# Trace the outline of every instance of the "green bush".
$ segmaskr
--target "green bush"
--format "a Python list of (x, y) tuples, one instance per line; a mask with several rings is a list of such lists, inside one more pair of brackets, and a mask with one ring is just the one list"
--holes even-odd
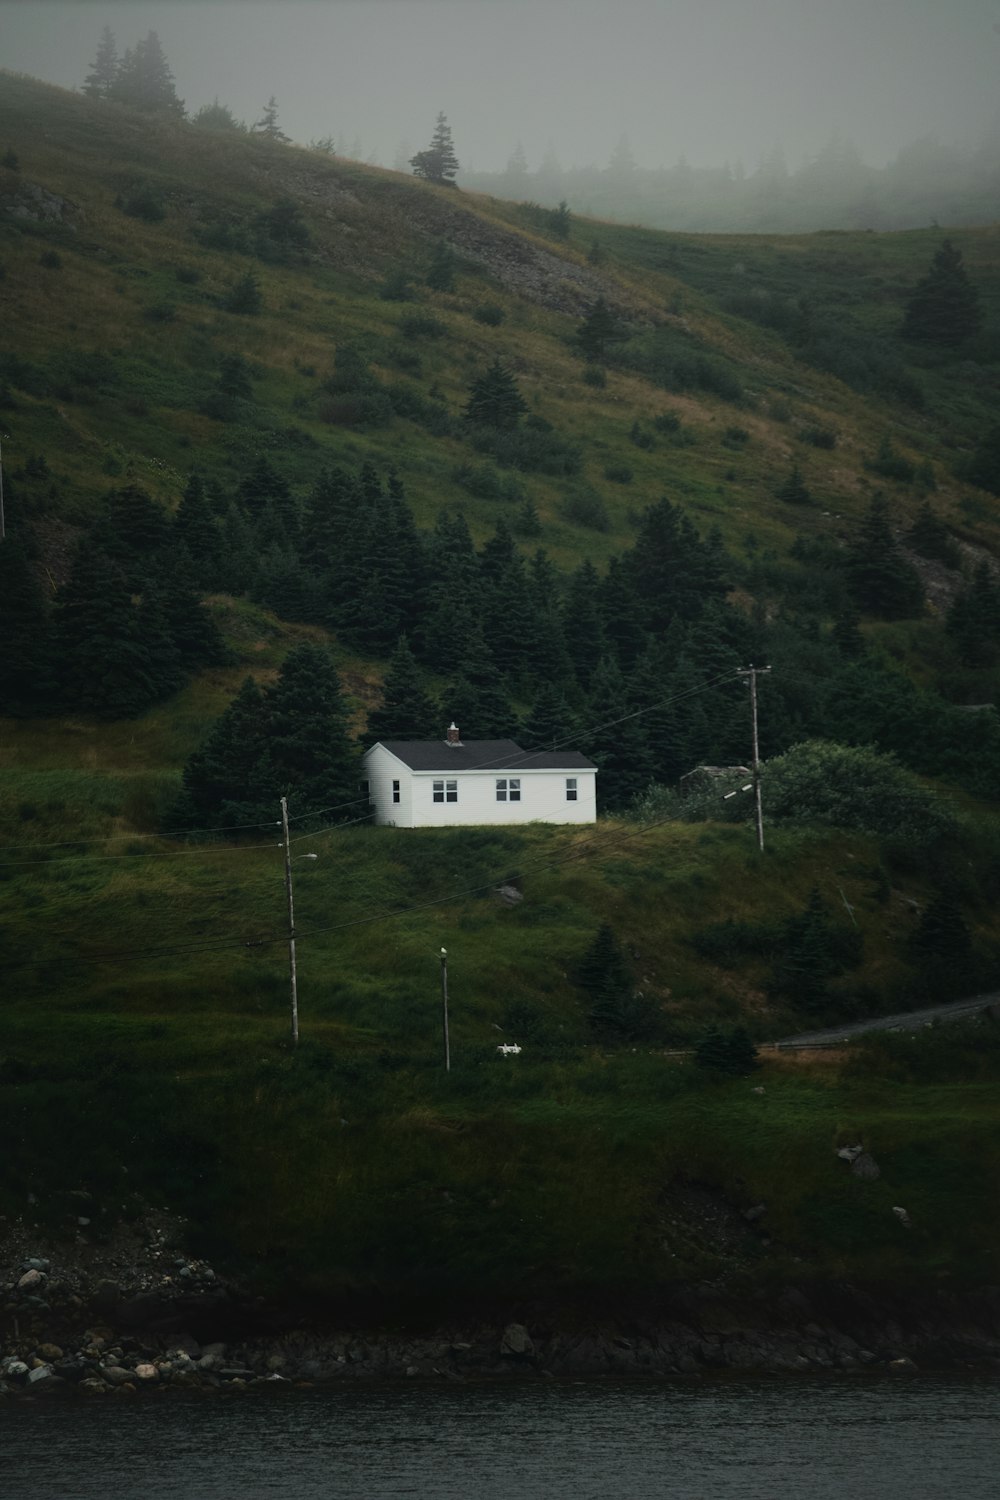
[(490, 454), (501, 466), (558, 477), (575, 475), (582, 466), (582, 454), (580, 448), (552, 432), (540, 432), (526, 427), (510, 431), (499, 431), (489, 428), (474, 428), (470, 434), (473, 445), (478, 451)]
[(620, 484), (630, 484), (633, 479), (633, 472), (630, 466), (620, 463), (606, 465), (603, 472), (605, 478), (609, 481)]
[(836, 446), (838, 435), (834, 429), (818, 425), (814, 425), (803, 428), (799, 435), (802, 441), (818, 449), (827, 450), (833, 450)]
[(584, 369), (582, 377), (584, 383), (595, 388), (604, 389), (608, 383), (605, 370), (598, 365), (588, 364)]
[(473, 310), (472, 315), (475, 320), (484, 326), (495, 327), (500, 326), (504, 321), (506, 315), (502, 307), (494, 303), (483, 303), (476, 306)]
[(564, 519), (574, 525), (584, 527), (597, 532), (607, 532), (610, 528), (610, 519), (605, 503), (599, 494), (589, 489), (576, 490), (564, 500), (560, 507), (560, 512)]
[(166, 203), (161, 193), (150, 187), (138, 187), (119, 200), (121, 209), (127, 216), (150, 223), (160, 222), (166, 218)]
[(408, 340), (414, 340), (423, 338), (435, 340), (444, 337), (447, 333), (447, 327), (439, 318), (426, 314), (411, 314), (400, 320), (399, 327), (399, 332), (402, 337)]

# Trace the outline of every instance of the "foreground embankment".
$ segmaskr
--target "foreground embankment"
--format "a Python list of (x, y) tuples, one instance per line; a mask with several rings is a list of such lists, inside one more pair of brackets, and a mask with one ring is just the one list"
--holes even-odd
[(600, 1303), (519, 1298), (502, 1308), (382, 1304), (368, 1296), (351, 1308), (253, 1296), (218, 1276), (207, 1263), (167, 1253), (157, 1276), (97, 1282), (62, 1277), (46, 1256), (28, 1257), (2, 1271), (4, 1310), (0, 1333), (0, 1397), (11, 1399), (53, 1395), (101, 1398), (164, 1388), (232, 1392), (269, 1385), (365, 1380), (462, 1380), (569, 1376), (674, 1377), (724, 1371), (772, 1373), (870, 1372), (911, 1373), (925, 1369), (1000, 1369), (1000, 1287), (958, 1291), (814, 1283), (750, 1290), (681, 1283)]

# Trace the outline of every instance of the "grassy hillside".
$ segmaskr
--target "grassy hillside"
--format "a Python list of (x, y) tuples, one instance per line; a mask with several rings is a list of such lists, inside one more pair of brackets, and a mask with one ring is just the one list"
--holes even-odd
[[(39, 576), (58, 605), (78, 545), (114, 489), (133, 482), (174, 513), (192, 469), (225, 501), (263, 455), (303, 501), (331, 465), (396, 472), (420, 528), (458, 507), (478, 545), (532, 501), (540, 528), (522, 548), (544, 547), (564, 578), (587, 557), (600, 569), (635, 544), (644, 510), (665, 494), (726, 550), (730, 618), (775, 662), (774, 749), (816, 732), (815, 687), (838, 668), (830, 628), (845, 598), (842, 560), (873, 494), (881, 489), (900, 533), (930, 497), (957, 554), (949, 566), (909, 550), (930, 602), (902, 619), (862, 614), (860, 632), (879, 680), (926, 688), (936, 727), (921, 737), (891, 708), (868, 735), (864, 694), (824, 707), (823, 734), (896, 748), (957, 822), (940, 847), (863, 826), (788, 816), (758, 856), (746, 825), (683, 821), (670, 799), (644, 821), (627, 808), (592, 829), (446, 830), (408, 835), (305, 818), (294, 830), (319, 861), (296, 867), (303, 1046), (289, 1056), (282, 858), (274, 828), (206, 844), (168, 834), (183, 765), (249, 671), (266, 684), (297, 641), (329, 641), (360, 733), (384, 675), (384, 659), (315, 619), (289, 619), (240, 592), (207, 593), (228, 654), (143, 714), (110, 722), (74, 712), (0, 719), (0, 960), (5, 975), (0, 1050), (6, 1152), (0, 1191), (16, 1207), (30, 1184), (57, 1220), (62, 1193), (85, 1182), (116, 1212), (122, 1178), (191, 1212), (215, 1252), (338, 1288), (369, 1275), (388, 1284), (606, 1286), (720, 1269), (722, 1251), (701, 1245), (667, 1189), (682, 1180), (774, 1207), (773, 1251), (749, 1241), (731, 1254), (751, 1274), (784, 1274), (796, 1254), (818, 1273), (986, 1275), (985, 1218), (973, 1238), (954, 1206), (980, 1193), (963, 1163), (987, 1153), (994, 1112), (986, 1085), (968, 1082), (983, 1037), (958, 1050), (930, 1091), (905, 1057), (803, 1071), (771, 1064), (763, 1103), (746, 1079), (713, 1088), (663, 1054), (719, 1019), (769, 1038), (817, 1019), (903, 1005), (920, 979), (912, 932), (939, 888), (956, 889), (979, 982), (993, 978), (997, 856), (990, 715), (958, 720), (948, 705), (992, 702), (1000, 683), (996, 655), (964, 661), (942, 622), (976, 564), (1000, 552), (995, 498), (968, 480), (971, 459), (996, 416), (1000, 363), (1000, 241), (995, 230), (954, 233), (985, 310), (984, 328), (959, 351), (929, 352), (896, 337), (906, 300), (941, 241), (941, 231), (790, 238), (681, 236), (587, 222), (554, 241), (545, 215), (295, 149), (146, 118), (0, 73), (0, 137), (17, 159), (0, 170), (0, 394), (8, 524), (31, 537)], [(462, 414), (472, 380), (497, 357), (516, 374), (536, 444), (533, 461), (478, 450)], [(577, 968), (601, 921), (613, 925), (643, 997), (648, 1026), (612, 1038), (595, 1026)], [(812, 1005), (774, 975), (813, 889), (858, 951)], [(864, 1134), (890, 1163), (882, 1193), (833, 1176), (831, 1140)], [(626, 334), (599, 366), (581, 359), (575, 332), (598, 296), (605, 296)], [(437, 1068), (437, 949), (449, 948), (456, 1066), (449, 1079)], [(425, 275), (442, 240), (454, 256), (454, 290), (433, 291)], [(905, 1241), (878, 1194), (916, 1207), (921, 1231)], [(260, 289), (258, 312), (232, 311), (233, 291), (251, 274)], [(796, 506), (776, 493), (796, 465), (814, 498)], [(329, 379), (350, 357), (365, 373), (356, 389)], [(525, 899), (505, 907), (494, 888), (512, 879)], [(533, 684), (511, 680), (516, 707), (527, 709)], [(521, 1059), (497, 1058), (501, 1038), (523, 1043)], [(236, 359), (243, 392), (222, 389)]]

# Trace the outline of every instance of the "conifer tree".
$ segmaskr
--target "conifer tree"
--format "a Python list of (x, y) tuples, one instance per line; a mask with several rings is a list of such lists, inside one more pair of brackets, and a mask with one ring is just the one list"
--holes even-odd
[(464, 643), (480, 624), (479, 599), (479, 561), (464, 515), (443, 511), (438, 518), (429, 547), (427, 608), (420, 634), (419, 647), (421, 658), (438, 671), (455, 671), (463, 657)]
[(451, 292), (455, 289), (456, 256), (444, 240), (437, 242), (425, 278), (426, 285), (433, 290), (444, 292)]
[(309, 641), (294, 648), (285, 659), (277, 681), (267, 692), (265, 701), (270, 765), (277, 794), (293, 799), (296, 816), (327, 809), (331, 822), (344, 821), (356, 815), (358, 810), (339, 806), (357, 800), (361, 766), (358, 750), (351, 737), (340, 681), (327, 650)]
[(500, 682), (495, 663), (486, 643), (481, 626), (477, 622), (463, 642), (456, 674), (443, 693), (441, 702), (442, 716), (457, 723), (465, 736), (470, 739), (513, 738), (519, 730), (517, 715)]
[(246, 133), (246, 126), (236, 118), (231, 109), (216, 97), (211, 104), (202, 105), (191, 118), (191, 123), (203, 129), (221, 132)]
[(587, 707), (590, 730), (579, 746), (599, 765), (598, 796), (603, 809), (622, 809), (650, 785), (653, 768), (642, 719), (636, 716), (620, 669), (613, 658), (603, 657), (593, 675)]
[(955, 597), (947, 615), (946, 628), (955, 641), (964, 665), (975, 668), (983, 668), (995, 663), (1000, 652), (1000, 585), (985, 559), (977, 567), (971, 581)]
[(273, 144), (288, 143), (289, 138), (280, 128), (278, 122), (278, 107), (274, 96), (272, 94), (263, 110), (262, 117), (251, 128), (253, 133), (258, 134)]
[(600, 588), (601, 606), (606, 640), (613, 650), (624, 673), (631, 672), (649, 639), (643, 624), (641, 605), (631, 576), (618, 557), (611, 557)]
[(401, 636), (389, 663), (384, 681), (381, 705), (369, 713), (366, 737), (368, 743), (393, 739), (412, 740), (427, 740), (440, 738), (442, 713), (425, 691), (417, 663), (405, 636)]
[(109, 26), (104, 26), (99, 42), (95, 60), (83, 86), (83, 92), (90, 97), (107, 99), (112, 96), (119, 66), (119, 62), (115, 37)]
[(257, 278), (252, 271), (247, 271), (231, 288), (222, 301), (222, 307), (228, 312), (251, 316), (259, 314), (263, 308), (263, 299)]
[(177, 544), (183, 546), (190, 561), (193, 580), (204, 590), (221, 587), (221, 537), (219, 524), (208, 499), (201, 476), (193, 472), (190, 476), (174, 517), (173, 534)]
[(727, 1028), (712, 1026), (696, 1038), (694, 1046), (695, 1063), (698, 1067), (730, 1077), (745, 1076), (757, 1066), (758, 1053), (746, 1028), (742, 1026)]
[(563, 610), (563, 631), (566, 649), (578, 682), (584, 690), (588, 689), (599, 660), (603, 657), (607, 648), (602, 619), (600, 583), (597, 573), (588, 559), (577, 568), (570, 579)]
[(893, 537), (885, 501), (877, 496), (872, 501), (849, 553), (848, 568), (851, 587), (858, 604), (865, 612), (884, 618), (903, 618), (920, 613), (924, 602), (923, 589), (919, 576), (902, 555)]
[(587, 361), (600, 362), (605, 360), (612, 345), (625, 338), (625, 332), (603, 296), (599, 296), (576, 331), (576, 342)]
[(121, 567), (133, 591), (141, 592), (145, 581), (157, 571), (158, 560), (168, 551), (171, 534), (170, 518), (166, 509), (139, 486), (129, 485), (110, 492), (105, 499), (103, 511), (91, 531), (90, 538), (93, 544)]
[(864, 638), (860, 630), (857, 612), (851, 607), (845, 607), (838, 615), (831, 630), (832, 638), (842, 656), (850, 660), (858, 660), (865, 655), (866, 649)]
[(807, 505), (811, 503), (812, 496), (804, 481), (799, 465), (794, 463), (788, 475), (775, 491), (775, 497), (786, 503), (796, 505)]
[(526, 750), (552, 750), (572, 742), (572, 747), (576, 748), (576, 738), (580, 728), (578, 716), (567, 700), (563, 691), (556, 681), (545, 681), (541, 686), (523, 723), (521, 730), (521, 742)]
[(56, 660), (61, 692), (68, 705), (107, 719), (133, 717), (177, 685), (173, 668), (166, 682), (159, 674), (157, 659), (163, 628), (147, 631), (138, 605), (133, 600), (133, 590), (121, 568), (94, 545), (85, 541), (78, 551), (69, 580), (58, 596), (55, 623)]
[(173, 76), (168, 66), (157, 33), (152, 30), (135, 47), (126, 51), (116, 71), (109, 96), (119, 102), (144, 112), (184, 115), (184, 102), (177, 97)]
[(512, 373), (499, 359), (495, 359), (485, 372), (474, 381), (464, 413), (465, 420), (476, 425), (493, 428), (499, 431), (514, 431), (528, 408)]
[(248, 676), (236, 696), (213, 726), (200, 747), (189, 758), (183, 772), (183, 786), (199, 818), (221, 828), (232, 827), (257, 820), (273, 822), (278, 815), (273, 774), (270, 767), (264, 698), (254, 679)]
[(585, 953), (577, 971), (577, 984), (588, 1000), (588, 1019), (597, 1036), (605, 1042), (621, 1043), (646, 1039), (655, 1027), (655, 1014), (649, 1002), (635, 991), (633, 977), (619, 941), (610, 925), (605, 922), (599, 929), (592, 943)]
[(946, 239), (933, 257), (928, 273), (918, 284), (907, 305), (902, 334), (906, 339), (944, 346), (957, 346), (978, 331), (982, 323), (978, 292), (969, 279), (963, 264), (961, 251)]
[(952, 568), (960, 567), (961, 555), (945, 524), (926, 500), (921, 506), (907, 535), (909, 546), (923, 557), (939, 561)]
[(437, 117), (430, 146), (409, 159), (415, 176), (440, 185), (454, 185), (454, 179), (460, 165), (454, 151), (451, 130), (444, 113), (440, 112)]

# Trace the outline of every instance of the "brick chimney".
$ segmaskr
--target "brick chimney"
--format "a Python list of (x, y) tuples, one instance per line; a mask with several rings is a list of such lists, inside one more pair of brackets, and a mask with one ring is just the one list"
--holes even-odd
[(446, 743), (451, 746), (457, 747), (461, 746), (460, 732), (456, 724), (452, 722), (446, 732)]

